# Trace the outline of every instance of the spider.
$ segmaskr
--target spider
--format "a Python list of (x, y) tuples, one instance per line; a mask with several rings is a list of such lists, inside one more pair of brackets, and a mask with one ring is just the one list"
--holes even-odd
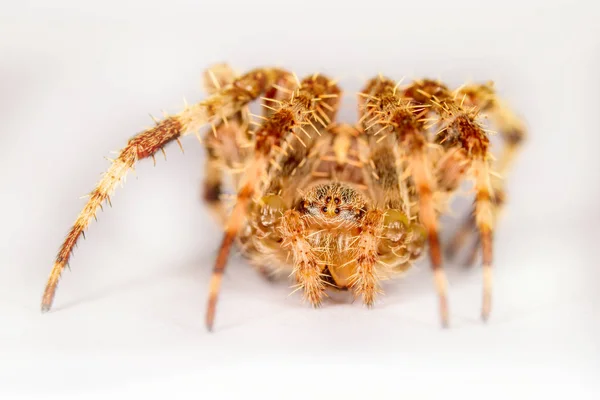
[[(42, 311), (50, 310), (61, 273), (69, 261), (73, 248), (102, 204), (109, 201), (114, 189), (139, 160), (152, 158), (168, 144), (194, 132), (207, 151), (202, 196), (222, 224), (224, 233), (210, 282), (206, 318), (207, 329), (212, 331), (221, 281), (232, 247), (236, 245), (255, 267), (269, 279), (283, 271), (294, 278), (295, 287), (314, 308), (320, 306), (329, 289), (347, 290), (369, 307), (373, 305), (384, 281), (402, 274), (427, 252), (432, 267), (442, 327), (448, 326), (447, 282), (442, 266), (442, 254), (439, 236), (439, 219), (465, 180), (473, 181), (473, 212), (448, 248), (450, 256), (463, 242), (468, 232), (475, 232), (482, 254), (483, 276), (482, 320), (490, 315), (492, 283), (492, 239), (496, 218), (505, 205), (504, 176), (525, 137), (524, 124), (495, 93), (493, 83), (466, 84), (452, 91), (439, 80), (423, 79), (404, 85), (380, 74), (369, 80), (358, 95), (359, 121), (354, 125), (335, 122), (342, 92), (335, 81), (317, 72), (300, 80), (295, 74), (280, 68), (257, 68), (238, 76), (227, 64), (215, 64), (204, 72), (205, 99), (157, 122), (154, 126), (131, 138), (96, 186), (60, 248), (43, 294)], [(489, 118), (505, 143), (499, 159), (492, 156), (488, 130), (483, 127), (482, 117)], [(262, 106), (261, 115), (251, 114), (249, 105), (258, 100)], [(235, 192), (227, 196), (226, 185)]]

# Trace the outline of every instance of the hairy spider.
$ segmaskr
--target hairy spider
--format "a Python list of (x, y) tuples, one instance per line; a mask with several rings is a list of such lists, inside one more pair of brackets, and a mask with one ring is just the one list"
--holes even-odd
[[(468, 232), (476, 232), (482, 251), (483, 277), (482, 319), (486, 320), (490, 312), (492, 283), (492, 235), (498, 212), (505, 202), (502, 179), (525, 135), (524, 125), (496, 95), (492, 83), (463, 85), (453, 91), (437, 80), (423, 79), (405, 85), (380, 75), (369, 80), (359, 95), (359, 122), (354, 126), (334, 122), (342, 92), (336, 82), (318, 73), (299, 80), (295, 74), (279, 68), (259, 68), (238, 76), (225, 64), (217, 64), (205, 71), (206, 99), (162, 120), (130, 139), (91, 193), (58, 253), (43, 296), (42, 311), (48, 311), (52, 304), (57, 284), (77, 241), (102, 205), (137, 161), (152, 157), (168, 143), (194, 131), (205, 147), (207, 154), (203, 192), (205, 201), (222, 222), (225, 233), (214, 265), (206, 316), (207, 329), (212, 330), (221, 281), (233, 243), (266, 277), (281, 271), (288, 272), (309, 302), (315, 307), (320, 305), (328, 287), (350, 290), (368, 306), (372, 306), (384, 280), (406, 271), (423, 253), (427, 244), (439, 302), (442, 326), (448, 326), (447, 282), (443, 270), (437, 221), (465, 179), (474, 180), (474, 210), (449, 247), (450, 255), (461, 246)], [(491, 154), (488, 133), (479, 120), (484, 115), (492, 120), (504, 141), (503, 152), (497, 161)], [(228, 178), (235, 193), (232, 207), (227, 206), (223, 178)], [(259, 98), (262, 104), (262, 115), (251, 114), (248, 105)], [(202, 138), (198, 131), (205, 126), (209, 127)]]

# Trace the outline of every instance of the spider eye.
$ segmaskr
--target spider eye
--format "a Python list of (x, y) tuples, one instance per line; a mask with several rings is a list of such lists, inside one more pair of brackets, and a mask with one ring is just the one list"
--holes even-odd
[(339, 214), (340, 213), (340, 209), (339, 208), (335, 208), (334, 212), (336, 213), (334, 214)]
[(327, 213), (328, 209), (327, 207), (322, 207), (322, 211), (323, 213)]

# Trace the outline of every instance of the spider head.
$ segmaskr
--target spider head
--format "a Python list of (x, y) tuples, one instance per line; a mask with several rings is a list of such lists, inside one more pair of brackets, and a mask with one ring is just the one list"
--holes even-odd
[(337, 183), (326, 183), (316, 185), (311, 188), (303, 195), (298, 204), (299, 211), (310, 217), (322, 222), (340, 225), (345, 224), (358, 224), (366, 211), (366, 202), (362, 194), (357, 190), (348, 185)]

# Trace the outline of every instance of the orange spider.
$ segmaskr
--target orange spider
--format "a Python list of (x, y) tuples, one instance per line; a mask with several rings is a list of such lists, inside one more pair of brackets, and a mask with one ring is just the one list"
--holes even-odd
[[(201, 139), (207, 151), (204, 199), (224, 224), (224, 235), (211, 278), (206, 321), (209, 331), (213, 327), (216, 305), (222, 277), (232, 246), (236, 243), (247, 258), (267, 276), (283, 270), (291, 275), (307, 300), (314, 306), (320, 305), (328, 286), (350, 290), (368, 306), (372, 306), (383, 281), (407, 270), (423, 253), (427, 244), (440, 306), (442, 326), (448, 326), (447, 282), (443, 271), (437, 219), (464, 180), (474, 179), (474, 213), (450, 247), (451, 254), (461, 244), (466, 232), (477, 231), (482, 250), (484, 284), (482, 318), (488, 319), (491, 303), (492, 235), (497, 214), (505, 199), (501, 179), (525, 136), (524, 124), (496, 96), (491, 83), (466, 85), (452, 91), (439, 81), (423, 79), (404, 86), (380, 75), (370, 80), (359, 94), (359, 122), (354, 126), (334, 122), (342, 92), (335, 81), (317, 73), (300, 80), (294, 74), (279, 68), (259, 68), (238, 76), (224, 63), (206, 70), (205, 81), (208, 98), (156, 123), (155, 127), (142, 132), (130, 139), (90, 195), (58, 253), (43, 296), (42, 311), (50, 310), (59, 279), (76, 243), (98, 210), (137, 161), (152, 157), (167, 144), (193, 132), (198, 135), (201, 128), (210, 127)], [(491, 155), (488, 134), (479, 121), (481, 114), (490, 117), (506, 142), (501, 158), (496, 162)], [(236, 193), (232, 210), (225, 205), (223, 181), (225, 171)], [(262, 115), (250, 114), (248, 104), (260, 98), (264, 109)]]

